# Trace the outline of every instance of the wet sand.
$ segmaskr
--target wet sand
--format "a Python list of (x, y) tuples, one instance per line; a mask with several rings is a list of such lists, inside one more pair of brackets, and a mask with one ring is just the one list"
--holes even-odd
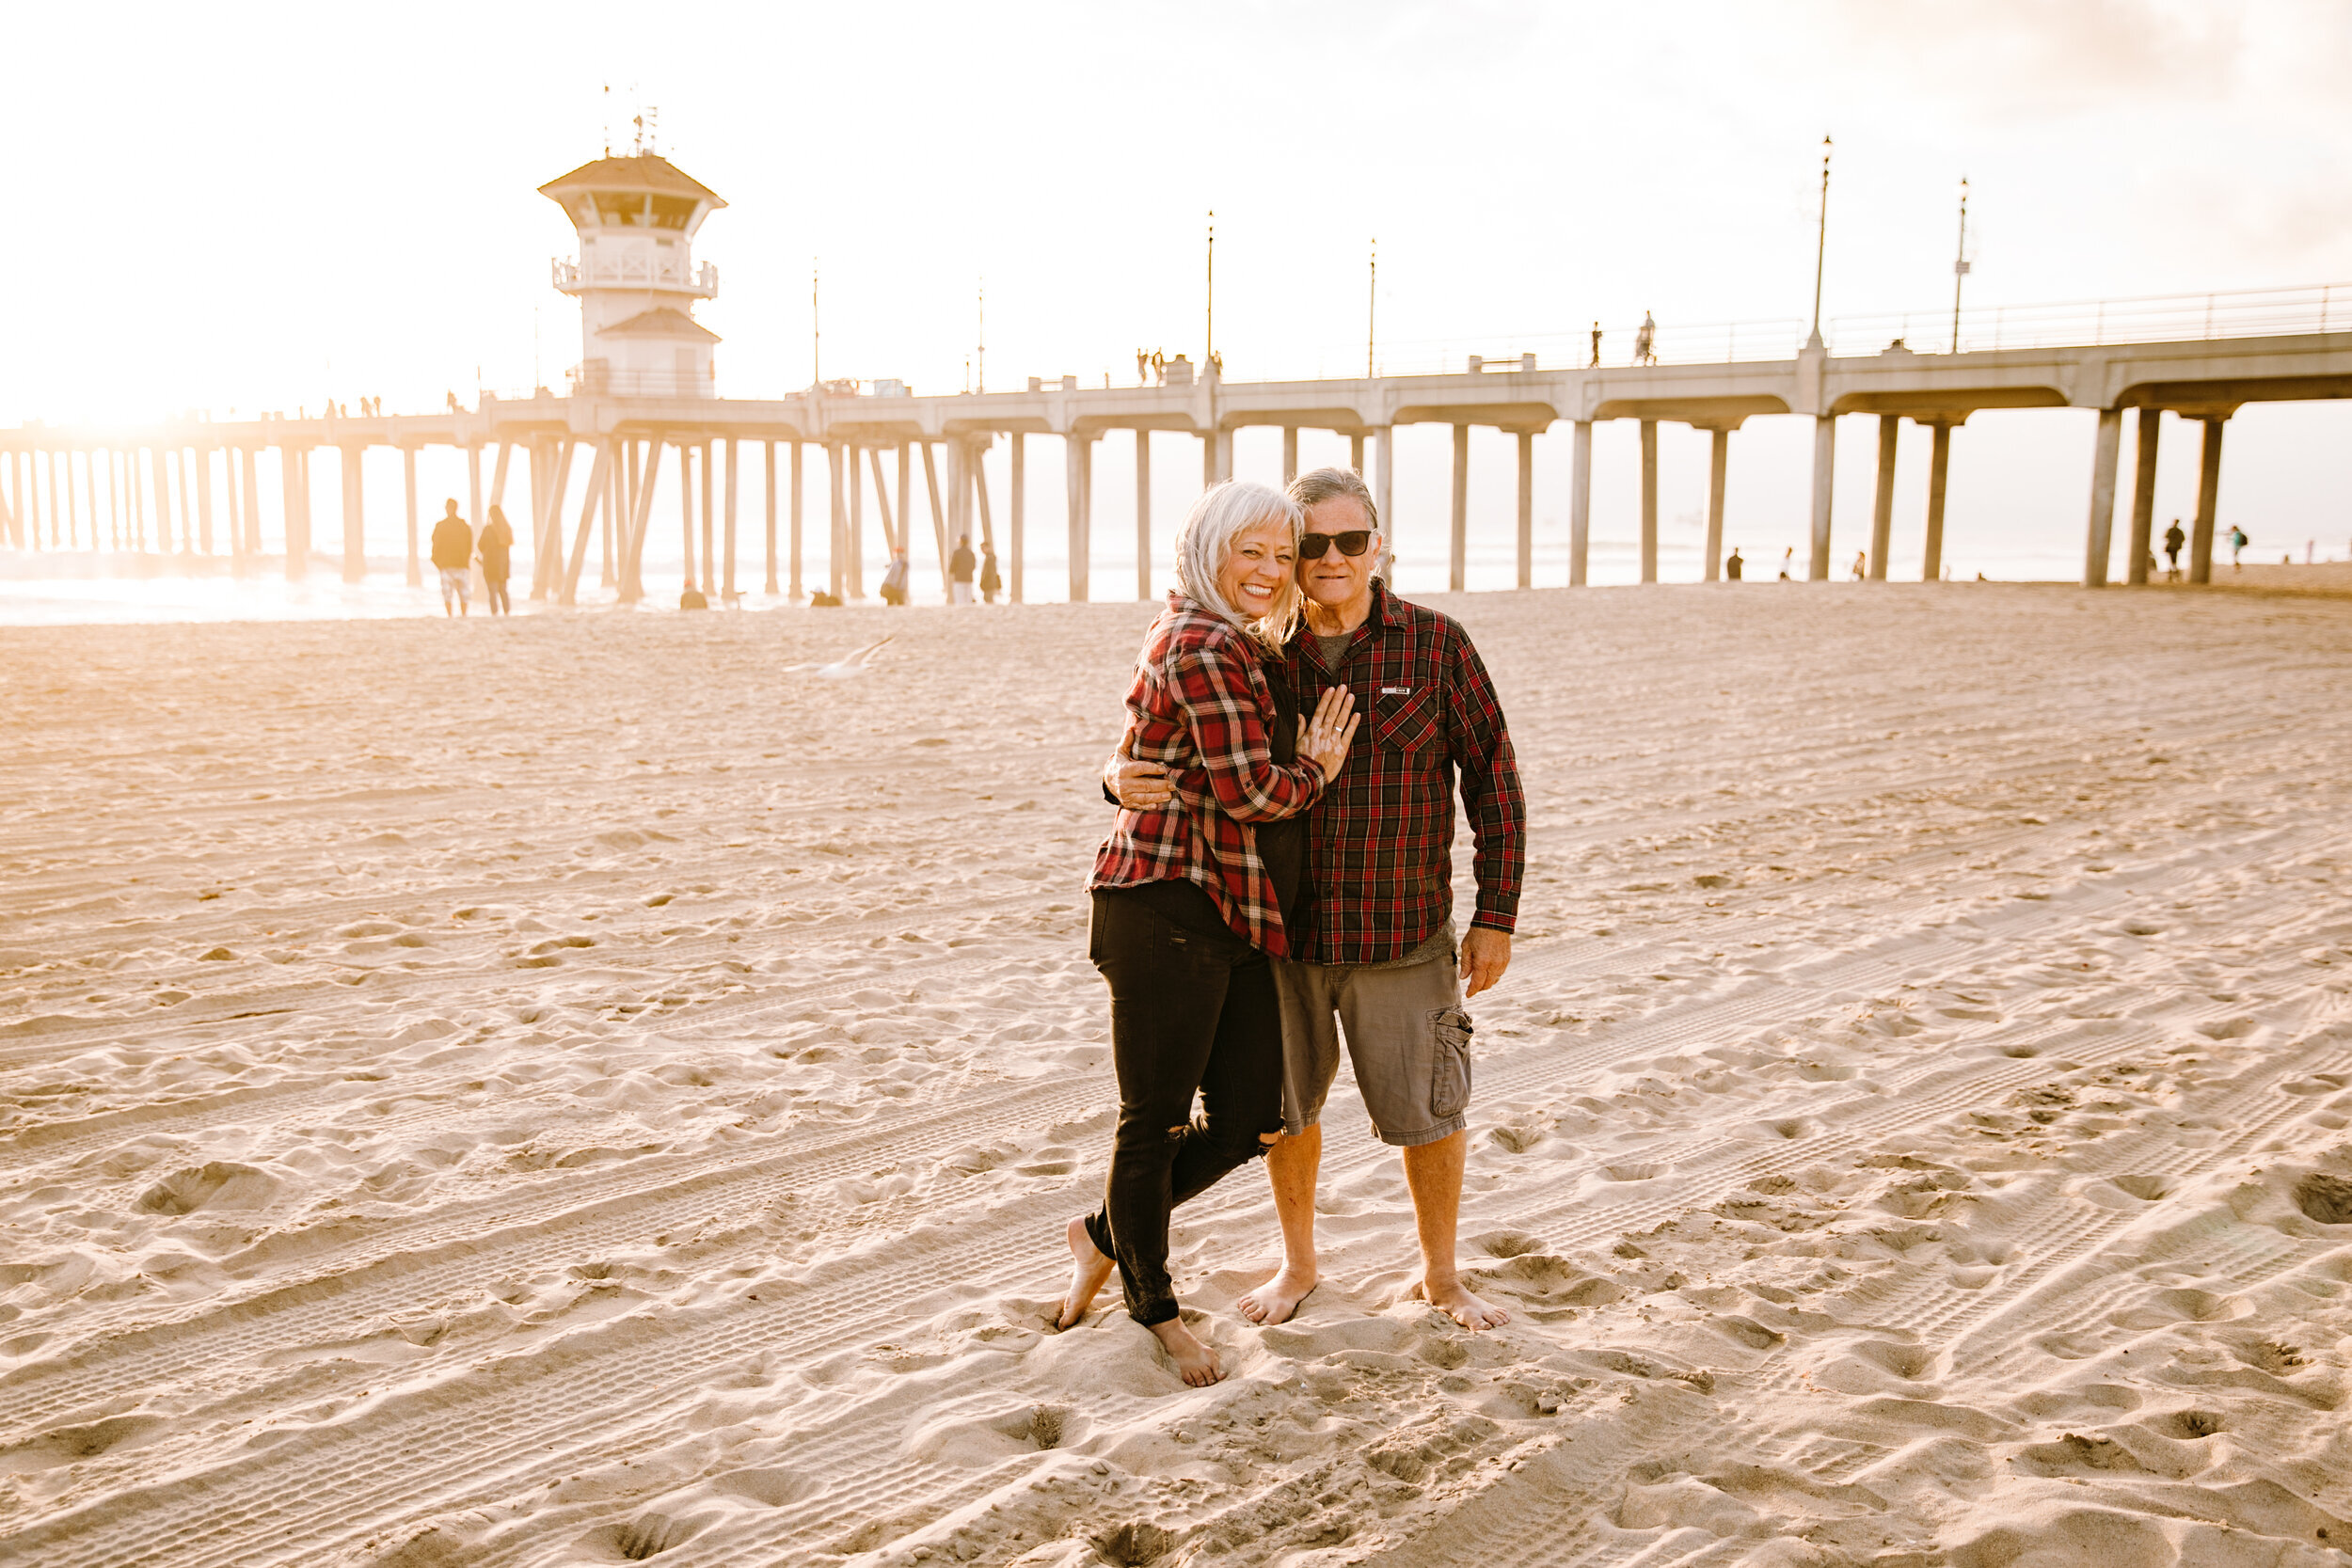
[[(1145, 606), (0, 630), (0, 1556), (46, 1564), (1455, 1563), (2323, 1564), (2352, 1544), (2352, 911), (2343, 893), (2352, 855), (2352, 608), (2317, 600), (1969, 585), (1751, 586), (1437, 596), (1475, 634), (1503, 692), (1531, 794), (1533, 864), (1511, 974), (1481, 1000), (1463, 1260), (1514, 1323), (1472, 1337), (1409, 1299), (1413, 1233), (1401, 1174), (1343, 1085), (1327, 1117), (1324, 1284), (1291, 1325), (1255, 1329), (1232, 1309), (1276, 1256), (1263, 1181), (1247, 1170), (1178, 1216), (1177, 1283), (1232, 1375), (1195, 1392), (1115, 1305), (1054, 1336), (1061, 1224), (1098, 1190), (1113, 1105), (1102, 985), (1084, 959), (1084, 874), (1105, 816), (1094, 788)], [(853, 679), (799, 671), (888, 631), (897, 637)]]

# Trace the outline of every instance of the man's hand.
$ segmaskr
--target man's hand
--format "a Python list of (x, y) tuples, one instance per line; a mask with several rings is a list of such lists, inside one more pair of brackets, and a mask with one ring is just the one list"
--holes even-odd
[(1172, 798), (1173, 790), (1165, 767), (1156, 763), (1141, 762), (1115, 753), (1106, 764), (1103, 775), (1104, 784), (1126, 810), (1153, 811), (1165, 808)]
[(1498, 983), (1508, 967), (1511, 954), (1511, 936), (1490, 927), (1473, 927), (1467, 930), (1460, 944), (1459, 974), (1464, 983), (1465, 999), (1475, 996)]

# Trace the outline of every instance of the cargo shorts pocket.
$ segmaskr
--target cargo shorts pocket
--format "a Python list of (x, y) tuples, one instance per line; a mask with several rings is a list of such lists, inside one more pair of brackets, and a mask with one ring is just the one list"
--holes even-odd
[(1474, 1026), (1469, 1015), (1458, 1007), (1447, 1007), (1431, 1014), (1434, 1055), (1430, 1095), (1430, 1112), (1441, 1121), (1461, 1115), (1468, 1105), (1471, 1077), (1470, 1044)]

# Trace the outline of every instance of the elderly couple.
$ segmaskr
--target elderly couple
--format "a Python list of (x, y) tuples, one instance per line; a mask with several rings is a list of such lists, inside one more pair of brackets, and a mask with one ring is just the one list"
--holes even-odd
[[(1372, 496), (1356, 472), (1327, 467), (1301, 476), (1285, 494), (1245, 482), (1215, 485), (1191, 509), (1178, 544), (1180, 587), (1146, 636), (1128, 699), (1128, 735), (1104, 779), (1121, 809), (1091, 874), (1091, 958), (1108, 982), (1120, 1112), (1103, 1206), (1067, 1227), (1073, 1267), (1057, 1326), (1076, 1326), (1116, 1267), (1130, 1317), (1157, 1335), (1187, 1385), (1206, 1386), (1222, 1376), (1216, 1356), (1183, 1323), (1168, 1265), (1169, 1212), (1252, 1158), (1264, 1156), (1283, 1240), (1282, 1267), (1237, 1306), (1255, 1323), (1283, 1323), (1317, 1284), (1313, 1202), (1321, 1150), (1319, 1120), (1343, 1040), (1375, 1132), (1401, 1150), (1424, 1265), (1417, 1293), (1471, 1330), (1507, 1321), (1466, 1288), (1455, 1270), (1455, 1228), (1465, 1162), (1470, 1022), (1460, 1004), (1494, 984), (1507, 967), (1523, 858), (1524, 807), (1502, 711), (1470, 637), (1450, 618), (1397, 598), (1375, 574), (1383, 545)], [(1476, 909), (1457, 945), (1452, 916), (1453, 799), (1456, 778), (1475, 836)]]

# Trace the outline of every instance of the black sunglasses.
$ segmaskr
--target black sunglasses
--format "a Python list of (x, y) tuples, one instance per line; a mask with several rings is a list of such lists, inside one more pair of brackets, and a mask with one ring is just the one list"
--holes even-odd
[(1302, 536), (1299, 547), (1300, 559), (1316, 560), (1324, 556), (1330, 546), (1336, 545), (1343, 555), (1351, 558), (1359, 557), (1365, 553), (1374, 535), (1371, 531), (1351, 531), (1336, 533), (1306, 532)]

